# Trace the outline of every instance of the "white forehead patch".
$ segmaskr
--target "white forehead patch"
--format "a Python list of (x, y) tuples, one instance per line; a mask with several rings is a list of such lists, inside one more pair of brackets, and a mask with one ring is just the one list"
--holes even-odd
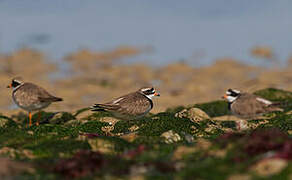
[(142, 92), (146, 92), (152, 90), (152, 91), (150, 92), (155, 93), (155, 89), (153, 88), (145, 88), (141, 89)]
[[(240, 94), (240, 91), (239, 90), (231, 89), (231, 91), (229, 90), (226, 91), (226, 95), (231, 95), (232, 93), (233, 92), (237, 94)], [(233, 91), (231, 92), (231, 91)]]
[(20, 80), (15, 79), (12, 81), (20, 84), (22, 84), (22, 81)]

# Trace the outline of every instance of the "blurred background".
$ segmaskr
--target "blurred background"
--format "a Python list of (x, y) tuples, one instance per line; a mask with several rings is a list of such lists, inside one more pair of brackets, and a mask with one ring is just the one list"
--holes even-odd
[(14, 0), (0, 0), (0, 77), (1, 81), (0, 96), (0, 111), (7, 113), (19, 111), (13, 103), (11, 97), (11, 91), (5, 88), (14, 76), (21, 76), (27, 81), (31, 81), (45, 88), (54, 95), (62, 97), (66, 101), (49, 106), (49, 110), (73, 111), (98, 102), (106, 102), (113, 98), (138, 89), (142, 86), (151, 84), (156, 87), (162, 96), (154, 101), (155, 105), (153, 112), (160, 112), (169, 107), (198, 103), (219, 99), (229, 87), (251, 92), (260, 89), (270, 87), (292, 90), (292, 20), (292, 1), (287, 0), (277, 1), (270, 0), (262, 1), (247, 0), (243, 1), (223, 0), (219, 1), (201, 0), (186, 1), (182, 2), (173, 0), (166, 1), (158, 0), (139, 1), (127, 0), (120, 1), (106, 0), (97, 1), (75, 0), (66, 1), (52, 0), (28, 0), (24, 1)]

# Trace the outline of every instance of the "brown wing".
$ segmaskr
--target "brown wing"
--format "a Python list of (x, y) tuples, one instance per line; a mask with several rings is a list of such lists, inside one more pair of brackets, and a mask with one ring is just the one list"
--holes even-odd
[(245, 116), (247, 117), (252, 116), (256, 116), (254, 115), (265, 113), (269, 111), (269, 105), (265, 103), (262, 101), (258, 101), (256, 96), (252, 94), (246, 94), (243, 94), (231, 105), (234, 112), (235, 113), (241, 116)]
[(136, 93), (130, 94), (125, 98), (121, 99), (118, 103), (120, 107), (120, 109), (118, 110), (120, 113), (124, 113), (123, 112), (128, 114), (139, 115), (143, 114), (148, 111), (151, 110), (153, 105), (151, 100), (148, 99), (148, 98), (141, 94), (137, 92)]
[(62, 99), (57, 97), (53, 96), (50, 94), (44, 89), (43, 88), (31, 83), (26, 83), (24, 84), (14, 93), (18, 95), (16, 96), (23, 98), (21, 99), (25, 99), (30, 103), (45, 102), (49, 102), (62, 101)]
[(117, 98), (110, 102), (102, 104), (95, 104), (97, 105), (93, 106), (93, 109), (100, 110), (104, 110), (108, 111), (117, 112), (121, 114), (124, 114), (139, 115), (143, 114), (152, 108), (152, 101), (148, 100), (146, 97), (141, 94), (137, 92), (136, 92)]

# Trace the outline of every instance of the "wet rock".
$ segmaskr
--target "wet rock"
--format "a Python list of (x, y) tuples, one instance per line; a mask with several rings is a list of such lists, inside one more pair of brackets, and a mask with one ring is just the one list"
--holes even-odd
[(238, 131), (244, 131), (250, 129), (250, 126), (249, 128), (247, 120), (237, 120), (236, 122), (235, 120), (236, 128)]
[(2, 127), (2, 128), (6, 126), (9, 120), (6, 118), (0, 118), (0, 127)]
[(208, 125), (207, 129), (206, 127), (204, 131), (208, 133), (213, 133), (219, 129), (222, 129), (222, 127), (220, 123), (215, 121), (208, 121)]
[(90, 175), (98, 171), (104, 166), (107, 161), (102, 154), (98, 152), (94, 152), (86, 150), (84, 150), (76, 153), (72, 158), (68, 159), (60, 160), (56, 165), (54, 169), (54, 171), (68, 178), (78, 178)]
[(93, 139), (88, 139), (88, 143), (89, 143), (92, 150), (92, 151), (97, 152), (105, 153), (110, 154), (115, 153), (115, 146), (111, 141), (103, 139), (97, 138), (91, 138)]
[(8, 155), (9, 157), (14, 158), (18, 157), (22, 159), (26, 158), (30, 159), (34, 159), (35, 157), (35, 156), (32, 151), (25, 149), (16, 149), (8, 147), (4, 147), (0, 149), (0, 154), (4, 155)]
[(128, 150), (123, 153), (122, 157), (129, 159), (133, 159), (137, 156), (143, 153), (146, 149), (147, 148), (143, 145), (140, 145), (136, 148)]
[(184, 136), (184, 139), (189, 143), (195, 142), (194, 141), (194, 137), (190, 134), (183, 132), (180, 133)]
[(213, 117), (212, 119), (216, 121), (232, 121), (243, 120), (235, 116), (231, 115), (225, 115), (223, 116)]
[(132, 132), (137, 131), (139, 128), (139, 126), (135, 125), (132, 126), (128, 129)]
[(172, 159), (175, 160), (180, 160), (185, 156), (192, 153), (196, 152), (198, 149), (196, 147), (180, 146), (174, 151)]
[(234, 174), (230, 176), (226, 179), (229, 180), (251, 180), (251, 176), (247, 174)]
[(292, 115), (292, 110), (291, 110), (286, 113), (288, 115)]
[(114, 126), (104, 126), (100, 129), (107, 134), (111, 134), (109, 133), (114, 130)]
[(288, 162), (285, 160), (277, 158), (274, 158), (270, 159), (264, 159), (260, 161), (253, 166), (251, 167), (251, 171), (252, 171), (256, 172), (259, 176), (266, 177), (280, 173), (280, 172), (288, 166)]
[(114, 126), (119, 120), (113, 117), (103, 117), (99, 119), (99, 121), (108, 123), (109, 125)]
[(7, 158), (0, 158), (0, 177), (4, 179), (14, 179), (13, 176), (15, 176), (21, 173), (26, 172), (30, 173), (34, 173), (35, 171), (32, 166), (28, 163), (16, 162), (11, 160)]
[(172, 130), (170, 130), (161, 134), (161, 137), (165, 138), (165, 141), (164, 142), (168, 144), (174, 143), (179, 141), (181, 140), (181, 136), (180, 138), (179, 134), (176, 133)]
[(199, 138), (196, 142), (197, 149), (198, 147), (200, 150), (204, 150), (204, 151), (209, 149), (210, 145), (211, 147), (211, 142), (205, 139), (201, 138)]
[(138, 136), (137, 132), (132, 132), (134, 133), (130, 133), (120, 136), (121, 138), (129, 142), (133, 142)]
[(205, 113), (205, 112), (198, 108), (193, 108), (189, 109), (185, 109), (175, 114), (175, 117), (183, 118), (187, 118), (194, 122), (198, 122), (206, 119), (210, 119), (209, 115)]

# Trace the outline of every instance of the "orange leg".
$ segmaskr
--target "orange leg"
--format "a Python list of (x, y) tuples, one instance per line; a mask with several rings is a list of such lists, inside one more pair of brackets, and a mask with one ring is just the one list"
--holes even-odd
[(38, 112), (38, 116), (36, 124), (36, 126), (39, 126), (39, 124), (41, 117), (41, 112)]
[(32, 123), (32, 114), (33, 113), (29, 112), (29, 127), (31, 127)]

